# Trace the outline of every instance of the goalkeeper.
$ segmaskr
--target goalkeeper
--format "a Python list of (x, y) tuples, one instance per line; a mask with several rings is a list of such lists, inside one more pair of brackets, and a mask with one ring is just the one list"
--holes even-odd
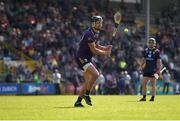
[(156, 81), (159, 77), (160, 72), (162, 63), (161, 62), (160, 56), (160, 52), (156, 47), (156, 40), (154, 38), (150, 38), (148, 41), (148, 46), (143, 52), (143, 58), (141, 67), (143, 72), (142, 90), (143, 97), (144, 98), (142, 98), (138, 101), (146, 101), (147, 85), (147, 84), (149, 80), (152, 84), (152, 96), (150, 100), (148, 101), (154, 101), (155, 96), (156, 92)]

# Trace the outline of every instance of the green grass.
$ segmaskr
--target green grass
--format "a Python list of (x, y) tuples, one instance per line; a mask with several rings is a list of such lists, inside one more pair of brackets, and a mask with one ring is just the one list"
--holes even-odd
[[(133, 119), (152, 120), (156, 119), (157, 120), (171, 120), (173, 119), (180, 120), (180, 96), (176, 95), (171, 96), (157, 96), (155, 102), (136, 102), (140, 98), (137, 96), (92, 96), (93, 106), (91, 107), (85, 104), (85, 108), (74, 108), (73, 106), (75, 99), (76, 101), (77, 96), (0, 96), (0, 120), (6, 119), (10, 120), (14, 119), (15, 120), (36, 119), (40, 120), (41, 119), (52, 119), (56, 120), (60, 119), (69, 120), (69, 119), (74, 120), (79, 120), (83, 119), (88, 120), (103, 120), (101, 119), (110, 120), (124, 120), (128, 119), (129, 120)], [(150, 97), (148, 95), (148, 100)]]

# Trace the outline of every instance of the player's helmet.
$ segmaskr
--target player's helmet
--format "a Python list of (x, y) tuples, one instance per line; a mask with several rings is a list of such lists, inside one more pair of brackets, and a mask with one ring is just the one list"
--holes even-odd
[(156, 44), (156, 42), (155, 38), (149, 38), (148, 43), (147, 44), (149, 48), (155, 48)]
[(151, 42), (155, 44), (156, 44), (156, 42), (155, 38), (149, 38), (148, 43)]
[(91, 18), (91, 22), (103, 21), (102, 17), (100, 16), (92, 16)]

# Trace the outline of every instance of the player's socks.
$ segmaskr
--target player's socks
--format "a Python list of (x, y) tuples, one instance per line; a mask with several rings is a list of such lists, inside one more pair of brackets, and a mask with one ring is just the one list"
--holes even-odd
[(82, 97), (79, 96), (77, 100), (77, 102), (81, 102), (82, 101)]
[(91, 106), (92, 106), (91, 100), (90, 96), (85, 94), (83, 97), (86, 103), (87, 104)]
[(142, 98), (138, 101), (146, 101), (146, 98)]
[(74, 105), (74, 107), (84, 107), (81, 102), (82, 101), (82, 97), (79, 96), (77, 100)]
[(146, 95), (143, 95), (143, 98), (146, 99)]
[(144, 96), (138, 101), (146, 101), (146, 95), (142, 95)]
[(153, 95), (149, 101), (154, 101), (154, 97)]
[(90, 94), (90, 91), (88, 90), (87, 89), (85, 94), (88, 95)]
[(75, 102), (74, 107), (84, 107), (81, 102)]
[(88, 91), (87, 89), (86, 92), (83, 96), (83, 97), (85, 101), (88, 105), (92, 106), (91, 100), (89, 95), (90, 93), (89, 89)]

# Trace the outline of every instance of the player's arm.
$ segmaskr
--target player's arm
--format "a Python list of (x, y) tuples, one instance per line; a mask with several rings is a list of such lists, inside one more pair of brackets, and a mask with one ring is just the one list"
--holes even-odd
[(157, 80), (159, 77), (160, 72), (161, 70), (162, 64), (161, 59), (157, 59), (156, 64), (157, 68), (155, 74), (154, 72), (154, 76)]
[(154, 75), (154, 76), (157, 80), (159, 77), (160, 72), (161, 70), (162, 64), (160, 56), (160, 52), (158, 51), (156, 51), (155, 55), (157, 59), (156, 64), (156, 71)]
[(91, 52), (95, 55), (110, 55), (111, 51), (104, 50), (97, 48), (96, 43), (94, 42), (90, 43), (87, 44), (89, 45)]
[(145, 56), (146, 58), (145, 53), (145, 49), (142, 53), (142, 57), (140, 61), (140, 69), (143, 70), (144, 69), (146, 65), (146, 61)]
[(96, 48), (107, 51), (111, 49), (112, 49), (112, 45), (103, 46), (97, 43), (96, 44)]
[(155, 56), (157, 60), (156, 61), (156, 73), (159, 74), (160, 74), (160, 73), (162, 66), (162, 62), (160, 57), (160, 53), (158, 49), (155, 53)]
[(160, 74), (161, 69), (162, 67), (162, 63), (161, 59), (157, 59), (156, 65), (157, 65), (156, 73), (159, 74)]
[(143, 70), (144, 69), (146, 65), (146, 61), (144, 57), (141, 59), (140, 69)]
[(108, 48), (106, 46), (102, 46), (98, 44), (96, 44), (96, 48), (103, 50), (106, 50)]

